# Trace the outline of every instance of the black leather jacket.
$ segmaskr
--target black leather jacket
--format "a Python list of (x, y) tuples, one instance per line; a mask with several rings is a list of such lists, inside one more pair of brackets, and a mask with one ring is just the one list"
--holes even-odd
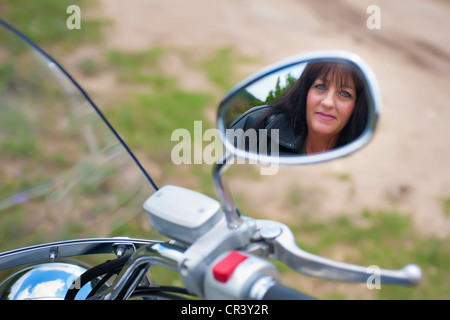
[[(290, 126), (290, 122), (286, 113), (281, 113), (268, 116), (261, 121), (261, 119), (271, 106), (265, 105), (252, 108), (246, 112), (232, 123), (228, 129), (243, 129), (245, 131), (252, 128), (256, 130), (258, 134), (267, 133), (268, 138), (267, 140), (268, 150), (270, 151), (271, 140), (279, 145), (279, 150), (280, 154), (301, 154), (303, 149), (303, 141), (305, 130), (301, 130), (300, 134), (295, 134)], [(279, 131), (278, 139), (275, 138), (272, 133), (274, 129)], [(262, 131), (259, 129), (267, 129)]]

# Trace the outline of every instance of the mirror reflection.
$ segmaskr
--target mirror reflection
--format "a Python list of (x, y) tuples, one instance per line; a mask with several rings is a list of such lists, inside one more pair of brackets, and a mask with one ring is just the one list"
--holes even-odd
[(228, 103), (227, 112), (225, 113), (226, 137), (235, 147), (246, 151), (263, 153), (269, 155), (307, 155), (321, 153), (347, 145), (360, 136), (364, 131), (368, 122), (368, 103), (365, 90), (365, 81), (357, 67), (343, 60), (341, 61), (323, 61), (304, 63), (290, 67), (269, 75), (240, 90)]

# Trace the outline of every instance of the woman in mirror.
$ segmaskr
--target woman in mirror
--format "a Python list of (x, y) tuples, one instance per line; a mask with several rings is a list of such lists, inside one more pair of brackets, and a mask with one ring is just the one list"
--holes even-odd
[[(278, 99), (268, 105), (252, 108), (232, 124), (232, 130), (241, 128), (245, 131), (249, 129), (255, 129), (260, 140), (262, 134), (267, 134), (268, 149), (270, 152), (270, 144), (275, 139), (279, 147), (280, 154), (310, 154), (323, 152), (346, 145), (361, 135), (367, 124), (367, 102), (363, 82), (355, 69), (350, 65), (339, 62), (317, 62), (308, 64), (298, 80)], [(272, 130), (277, 130), (275, 137)]]

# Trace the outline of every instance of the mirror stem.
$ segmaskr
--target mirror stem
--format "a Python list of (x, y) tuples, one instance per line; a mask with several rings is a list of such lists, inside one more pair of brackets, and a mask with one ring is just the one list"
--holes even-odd
[(238, 211), (236, 206), (226, 185), (223, 180), (224, 174), (230, 164), (229, 160), (234, 156), (226, 151), (222, 158), (220, 162), (215, 164), (213, 171), (213, 175), (215, 187), (219, 195), (226, 217), (229, 229), (233, 229), (238, 228), (242, 223), (242, 217)]

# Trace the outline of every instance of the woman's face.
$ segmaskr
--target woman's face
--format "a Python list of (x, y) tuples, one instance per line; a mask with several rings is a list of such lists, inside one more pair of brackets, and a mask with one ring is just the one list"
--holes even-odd
[(347, 123), (354, 109), (356, 101), (356, 88), (352, 77), (348, 76), (346, 80), (338, 82), (334, 79), (318, 77), (313, 83), (307, 94), (306, 118), (308, 129), (308, 134), (314, 134), (326, 138), (333, 138), (337, 139), (341, 131)]

